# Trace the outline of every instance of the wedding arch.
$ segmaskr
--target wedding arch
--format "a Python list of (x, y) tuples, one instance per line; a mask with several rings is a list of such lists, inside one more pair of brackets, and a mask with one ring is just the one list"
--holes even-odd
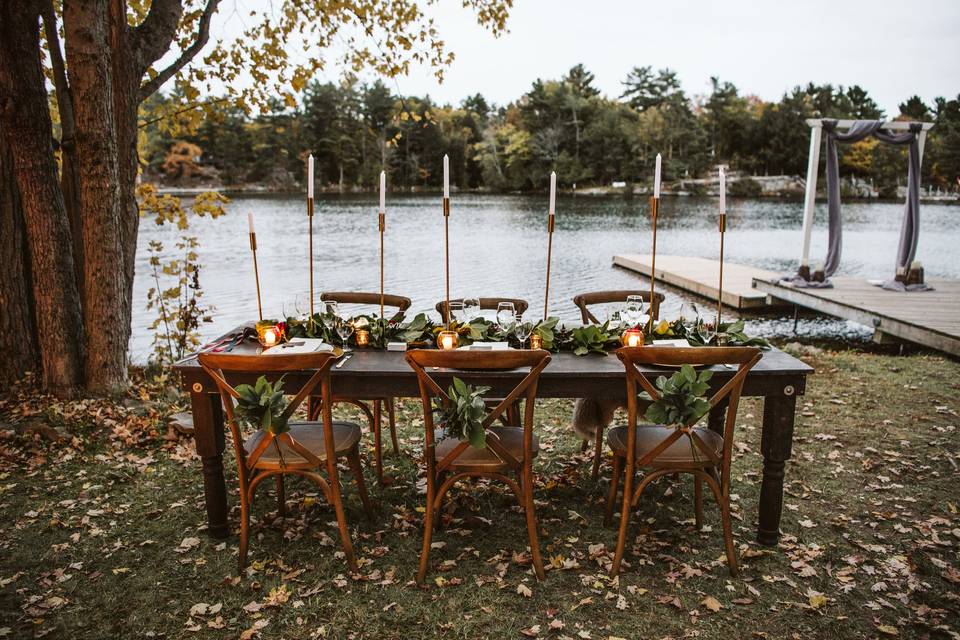
[(919, 236), (919, 211), (920, 169), (926, 136), (934, 123), (897, 121), (861, 120), (807, 119), (811, 132), (804, 204), (802, 252), (800, 262), (800, 273), (804, 280), (809, 279), (809, 258), (822, 137), (826, 134), (826, 183), (828, 202), (828, 248), (823, 269), (825, 277), (832, 275), (839, 265), (842, 246), (842, 231), (839, 171), (837, 143), (853, 143), (871, 136), (887, 144), (909, 146), (907, 193), (896, 263), (897, 274), (905, 272), (914, 260)]

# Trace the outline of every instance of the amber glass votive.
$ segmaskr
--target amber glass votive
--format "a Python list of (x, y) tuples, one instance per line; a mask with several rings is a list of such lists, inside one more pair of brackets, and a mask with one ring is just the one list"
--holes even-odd
[(276, 345), (280, 342), (280, 330), (274, 325), (257, 326), (258, 340), (263, 347), (272, 347)]
[(636, 347), (643, 346), (644, 342), (644, 334), (639, 328), (631, 328), (624, 331), (621, 335), (621, 342), (623, 346), (630, 347)]
[(530, 342), (530, 350), (538, 350), (542, 348), (542, 337), (538, 334), (533, 333), (529, 338)]
[(440, 350), (451, 350), (456, 349), (459, 345), (459, 340), (456, 332), (452, 331), (442, 331), (438, 334), (437, 341), (437, 345)]
[(355, 335), (355, 342), (358, 347), (365, 347), (369, 346), (370, 336), (370, 332), (366, 329), (357, 329)]

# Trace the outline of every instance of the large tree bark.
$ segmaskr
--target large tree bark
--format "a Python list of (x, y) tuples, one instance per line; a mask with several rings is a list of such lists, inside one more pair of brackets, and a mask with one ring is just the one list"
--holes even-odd
[(13, 156), (0, 134), (0, 265), (4, 265), (0, 272), (0, 354), (0, 388), (20, 379), (28, 371), (40, 372), (37, 340), (33, 321), (34, 313), (30, 288), (29, 255), (27, 251), (25, 231), (19, 193), (13, 168)]
[(120, 178), (114, 97), (115, 90), (111, 52), (111, 38), (109, 0), (66, 0), (64, 4), (64, 26), (66, 37), (66, 59), (69, 70), (76, 128), (76, 168), (80, 175), (78, 199), (83, 218), (82, 228), (84, 261), (83, 280), (83, 312), (87, 352), (85, 371), (88, 390), (97, 393), (112, 393), (122, 390), (126, 383), (126, 356), (129, 334), (129, 300), (123, 243)]
[(10, 151), (16, 176), (30, 259), (30, 273), (35, 319), (45, 386), (54, 393), (71, 394), (82, 381), (82, 323), (72, 255), (69, 224), (57, 174), (52, 145), (52, 129), (42, 69), (39, 42), (39, 10), (34, 0), (21, 3), (0, 2), (0, 130)]

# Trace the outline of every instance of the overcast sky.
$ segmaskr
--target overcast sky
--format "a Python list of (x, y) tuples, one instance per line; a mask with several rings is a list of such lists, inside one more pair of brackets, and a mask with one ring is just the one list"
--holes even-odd
[[(706, 92), (711, 74), (735, 83), (741, 91), (776, 101), (787, 89), (809, 82), (864, 86), (887, 113), (896, 113), (897, 104), (915, 93), (929, 103), (937, 96), (956, 97), (960, 90), (960, 0), (793, 0), (727, 0), (719, 3), (706, 0), (516, 0), (508, 24), (510, 32), (497, 40), (478, 26), (474, 16), (455, 0), (440, 0), (436, 13), (439, 31), (457, 57), (441, 86), (429, 70), (419, 69), (396, 81), (404, 94), (430, 94), (436, 101), (456, 103), (477, 91), (500, 105), (525, 93), (535, 78), (557, 78), (578, 62), (596, 74), (596, 85), (608, 96), (619, 96), (621, 81), (633, 66), (669, 67), (676, 70), (689, 96)], [(336, 70), (326, 70), (327, 79), (336, 79)]]

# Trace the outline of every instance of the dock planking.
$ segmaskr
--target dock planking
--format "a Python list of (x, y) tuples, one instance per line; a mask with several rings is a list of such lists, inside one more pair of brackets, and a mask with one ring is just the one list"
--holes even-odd
[(757, 290), (772, 298), (859, 323), (874, 328), (876, 341), (885, 342), (891, 337), (919, 344), (960, 357), (960, 280), (938, 279), (927, 279), (927, 283), (935, 290), (923, 292), (905, 292), (889, 291), (873, 285), (861, 278), (832, 277), (832, 289), (802, 289), (775, 282), (768, 278), (757, 278), (754, 283)]
[[(658, 281), (701, 296), (716, 302), (718, 295), (719, 261), (704, 258), (668, 255), (656, 255), (656, 277)], [(772, 280), (778, 276), (777, 272), (732, 263), (724, 261), (723, 305), (737, 309), (759, 310), (769, 306), (768, 296), (752, 287), (754, 279)], [(613, 259), (614, 264), (650, 278), (650, 255), (633, 254), (615, 255)]]

